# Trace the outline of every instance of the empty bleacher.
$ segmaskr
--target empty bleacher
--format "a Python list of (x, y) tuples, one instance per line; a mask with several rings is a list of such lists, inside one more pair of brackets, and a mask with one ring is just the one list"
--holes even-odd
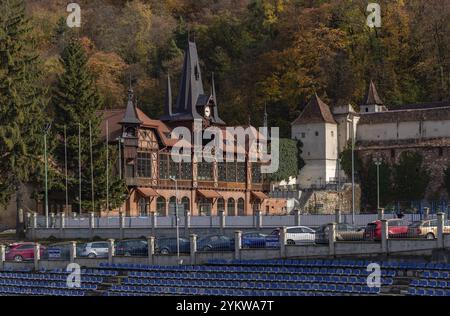
[(450, 296), (450, 264), (443, 264), (408, 262), (379, 262), (381, 269), (381, 287), (368, 287), (367, 282), (368, 272), (366, 267), (373, 261), (357, 260), (264, 260), (246, 261), (234, 260), (230, 261), (214, 260), (205, 265), (190, 265), (168, 266), (133, 264), (115, 264), (101, 263), (97, 269), (81, 269), (81, 288), (68, 288), (66, 282), (69, 273), (62, 269), (44, 270), (33, 272), (28, 270), (0, 272), (0, 295), (33, 295), (76, 296), (144, 296), (171, 295), (194, 296), (198, 295), (217, 296), (320, 296), (389, 295), (390, 289), (397, 286), (401, 288), (395, 295)]

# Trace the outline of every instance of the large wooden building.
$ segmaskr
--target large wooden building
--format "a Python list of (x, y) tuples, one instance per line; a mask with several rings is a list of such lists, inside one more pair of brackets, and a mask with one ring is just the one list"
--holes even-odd
[(117, 145), (120, 141), (121, 154), (120, 173), (126, 182), (129, 190), (129, 197), (121, 210), (128, 216), (145, 216), (155, 212), (161, 216), (174, 214), (177, 199), (182, 211), (190, 211), (191, 215), (216, 215), (221, 211), (230, 216), (237, 215), (252, 215), (254, 211), (261, 210), (264, 214), (275, 213), (282, 213), (286, 202), (270, 198), (263, 192), (270, 187), (265, 185), (260, 163), (250, 162), (249, 156), (249, 148), (239, 148), (233, 141), (227, 145), (226, 150), (242, 150), (245, 155), (245, 162), (215, 162), (196, 161), (192, 155), (192, 162), (175, 162), (172, 158), (171, 149), (180, 140), (171, 138), (171, 134), (174, 128), (182, 126), (188, 128), (193, 136), (195, 123), (201, 123), (201, 130), (214, 125), (225, 133), (226, 123), (219, 117), (219, 107), (216, 100), (214, 85), (210, 94), (205, 93), (195, 43), (189, 42), (185, 52), (184, 66), (176, 103), (172, 103), (172, 94), (170, 81), (168, 77), (165, 105), (165, 114), (159, 119), (152, 119), (140, 110), (130, 89), (126, 109), (104, 111), (103, 115), (102, 132), (106, 135), (106, 122), (108, 122), (109, 140)]

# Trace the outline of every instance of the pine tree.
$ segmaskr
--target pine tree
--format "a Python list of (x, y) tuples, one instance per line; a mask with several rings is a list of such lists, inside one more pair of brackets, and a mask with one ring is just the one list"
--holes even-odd
[[(60, 166), (64, 166), (65, 161), (64, 140), (64, 128), (66, 128), (67, 142), (68, 180), (69, 203), (72, 204), (72, 210), (79, 209), (79, 162), (81, 161), (82, 174), (81, 183), (81, 212), (97, 211), (105, 209), (107, 192), (106, 187), (106, 146), (101, 136), (99, 111), (102, 107), (102, 102), (100, 98), (92, 76), (87, 67), (87, 58), (85, 50), (78, 39), (72, 38), (62, 53), (61, 62), (65, 71), (58, 79), (58, 83), (53, 95), (52, 103), (55, 113), (55, 128), (61, 140), (57, 145), (54, 151), (54, 157)], [(126, 189), (124, 182), (113, 175), (113, 170), (117, 156), (115, 149), (110, 147), (109, 179), (110, 207), (117, 207), (124, 201)], [(91, 172), (93, 172), (95, 206), (92, 205), (92, 190)], [(90, 128), (92, 137), (92, 152), (93, 170), (91, 170), (90, 140)], [(81, 144), (81, 160), (79, 158), (79, 139)]]
[(41, 65), (35, 47), (30, 24), (25, 15), (25, 6), (23, 0), (1, 0), (0, 5), (0, 158), (0, 204), (6, 205), (14, 192), (21, 195), (21, 188), (23, 184), (42, 180), (43, 161), (42, 157), (43, 149), (43, 128), (46, 122), (44, 113), (46, 106), (45, 91), (42, 84)]

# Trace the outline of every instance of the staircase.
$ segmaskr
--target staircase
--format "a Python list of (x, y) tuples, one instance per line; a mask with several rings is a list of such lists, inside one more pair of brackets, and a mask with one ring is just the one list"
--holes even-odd
[(382, 287), (380, 293), (381, 296), (403, 296), (407, 294), (409, 286), (413, 279), (420, 277), (420, 272), (416, 271), (398, 271), (398, 274), (394, 277), (394, 281), (392, 285)]

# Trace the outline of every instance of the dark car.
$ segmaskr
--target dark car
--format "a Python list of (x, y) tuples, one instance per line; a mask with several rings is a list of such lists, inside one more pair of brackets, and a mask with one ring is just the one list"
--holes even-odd
[(250, 232), (242, 234), (242, 247), (245, 248), (275, 248), (279, 247), (279, 236), (274, 234), (272, 235), (273, 234), (268, 235), (257, 232)]
[(232, 238), (222, 235), (211, 235), (198, 240), (197, 245), (197, 250), (202, 251), (230, 251), (234, 250), (235, 245), (234, 244), (234, 238)]
[[(18, 262), (30, 260), (34, 260), (34, 243), (30, 242), (25, 242), (23, 243), (16, 243), (9, 245), (6, 249), (5, 259), (9, 261), (10, 260), (12, 260)], [(45, 248), (45, 247), (41, 246), (40, 250), (41, 258), (44, 252)]]
[(116, 241), (115, 244), (115, 255), (120, 256), (148, 256), (148, 244), (147, 240), (141, 239), (129, 239), (131, 240), (126, 240)]
[[(165, 238), (159, 238), (155, 240), (155, 253), (158, 253), (163, 255), (176, 254), (177, 252), (177, 238), (173, 237), (169, 237)], [(190, 253), (190, 243), (189, 239), (183, 238), (179, 238), (179, 249), (180, 253)]]
[[(336, 226), (335, 235), (337, 241), (359, 241), (364, 239), (364, 229), (357, 226), (345, 223), (337, 223)], [(319, 227), (316, 231), (315, 238), (317, 243), (328, 243), (328, 234), (329, 226), (330, 225), (326, 224)]]

